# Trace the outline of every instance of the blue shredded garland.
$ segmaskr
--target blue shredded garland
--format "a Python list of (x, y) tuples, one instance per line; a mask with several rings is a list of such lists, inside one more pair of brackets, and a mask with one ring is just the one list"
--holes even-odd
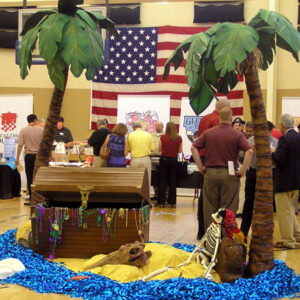
[[(294, 271), (286, 266), (284, 262), (275, 260), (275, 267), (270, 271), (266, 271), (251, 279), (244, 279), (242, 278), (231, 284), (226, 283), (218, 284), (209, 280), (201, 278), (194, 279), (176, 278), (161, 281), (155, 280), (147, 282), (138, 281), (127, 283), (119, 283), (103, 276), (87, 272), (76, 273), (68, 269), (62, 264), (54, 263), (47, 260), (42, 256), (16, 243), (15, 235), (17, 229), (12, 229), (0, 236), (0, 260), (5, 259), (10, 257), (19, 259), (26, 267), (25, 271), (17, 273), (13, 276), (4, 280), (0, 280), (0, 283), (4, 283), (17, 284), (32, 289), (36, 292), (41, 293), (59, 293), (69, 295), (73, 297), (81, 297), (85, 299), (188, 299), (268, 299), (287, 297), (296, 297), (300, 295), (300, 275), (295, 275)], [(176, 243), (173, 247), (189, 252), (193, 251), (195, 246)], [(71, 278), (78, 275), (84, 275), (91, 277), (77, 281), (67, 281)]]

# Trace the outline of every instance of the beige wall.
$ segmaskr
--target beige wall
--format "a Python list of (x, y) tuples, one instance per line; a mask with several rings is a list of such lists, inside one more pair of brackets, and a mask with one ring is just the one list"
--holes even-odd
[[(53, 87), (48, 75), (45, 65), (33, 65), (28, 76), (25, 80), (20, 79), (18, 66), (15, 63), (15, 55), (14, 50), (0, 49), (0, 94), (19, 94), (30, 93), (34, 95), (34, 112), (40, 117), (46, 118)], [(65, 118), (65, 125), (71, 129), (75, 139), (83, 139), (89, 136), (91, 132), (89, 128), (90, 98), (90, 93), (91, 83), (83, 76), (76, 78), (70, 73), (66, 92), (63, 103), (62, 114)], [(141, 4), (141, 26), (155, 26), (168, 25), (193, 26), (193, 2), (189, 1), (184, 2), (154, 3), (149, 2)], [(300, 64), (296, 64), (294, 60), (290, 54), (279, 50), (277, 58), (277, 71), (276, 76), (278, 77), (277, 96), (277, 116), (281, 111), (281, 97), (291, 95), (296, 96), (300, 96), (299, 76)], [(286, 0), (279, 3), (279, 11), (289, 18), (296, 27), (298, 9), (297, 0)], [(247, 22), (257, 13), (260, 8), (268, 9), (269, 5), (269, 0), (245, 0), (245, 16)], [(264, 101), (266, 99), (267, 91), (267, 73), (262, 71), (259, 73), (261, 86), (263, 90)], [(246, 121), (250, 119), (249, 101), (245, 92), (245, 99), (244, 116)]]

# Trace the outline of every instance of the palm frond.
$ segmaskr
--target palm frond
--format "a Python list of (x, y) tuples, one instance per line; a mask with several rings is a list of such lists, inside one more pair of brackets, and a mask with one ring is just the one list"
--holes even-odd
[(48, 16), (44, 15), (43, 17), (36, 26), (28, 31), (27, 31), (22, 40), (19, 44), (18, 47), (18, 58), (20, 70), (20, 75), (22, 79), (26, 79), (25, 78), (28, 74), (28, 68), (30, 69), (32, 61), (32, 52), (35, 47), (38, 38), (38, 34), (40, 30), (43, 23)]
[(259, 36), (255, 29), (249, 26), (244, 25), (240, 24), (228, 23), (224, 23), (216, 33), (215, 36), (213, 55), (213, 57), (215, 64), (216, 70), (220, 72), (220, 76), (223, 77), (228, 73), (236, 69), (236, 64), (241, 62), (246, 59), (248, 53), (252, 52), (257, 46), (259, 38)]
[(31, 15), (26, 21), (20, 34), (22, 36), (24, 36), (29, 30), (33, 28), (42, 20), (44, 16), (47, 16), (58, 12), (57, 11), (56, 9), (51, 9), (53, 10), (45, 10), (39, 11)]
[[(166, 62), (164, 66), (164, 71), (163, 78), (165, 81), (168, 76), (170, 71), (170, 67), (171, 63), (173, 63), (175, 70), (180, 66), (184, 59), (183, 53), (188, 51), (193, 41), (200, 39), (200, 40), (204, 40), (200, 42), (197, 42), (198, 46), (197, 48), (201, 47), (200, 44), (204, 44), (202, 45), (203, 47), (206, 43), (207, 38), (206, 37), (203, 33), (198, 33), (188, 38), (181, 43), (174, 51), (171, 55)], [(199, 50), (200, 49), (196, 50), (199, 51)]]
[(71, 17), (65, 14), (56, 13), (49, 16), (44, 22), (41, 27), (39, 35), (39, 51), (41, 56), (45, 59), (46, 63), (50, 63), (56, 54), (58, 50), (58, 46), (62, 40), (62, 36), (65, 25), (69, 22)]
[(268, 66), (266, 65), (271, 63), (273, 59), (273, 52), (271, 57), (272, 50), (269, 49), (267, 42), (271, 42), (270, 44), (273, 49), (275, 49), (274, 43), (269, 36), (276, 38), (276, 45), (281, 48), (291, 52), (296, 61), (299, 61), (300, 39), (300, 33), (295, 29), (290, 21), (284, 16), (275, 12), (262, 9), (249, 23), (249, 25), (257, 30), (261, 37), (258, 46), (262, 53), (263, 57), (267, 57), (267, 61), (264, 61), (263, 67), (264, 69)]

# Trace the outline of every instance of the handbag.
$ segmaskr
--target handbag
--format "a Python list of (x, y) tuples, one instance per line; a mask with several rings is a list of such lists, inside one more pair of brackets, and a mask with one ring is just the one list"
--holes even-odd
[(181, 158), (179, 154), (178, 156), (177, 167), (177, 179), (182, 179), (188, 176), (189, 175), (188, 172), (187, 168), (188, 166), (188, 162), (184, 160), (184, 156), (182, 152), (181, 154)]
[(108, 160), (110, 157), (110, 149), (108, 143), (103, 143), (103, 144), (100, 149), (100, 157), (104, 160)]
[(188, 176), (189, 175), (187, 170), (188, 162), (184, 161), (177, 161), (177, 177), (178, 179), (182, 179)]

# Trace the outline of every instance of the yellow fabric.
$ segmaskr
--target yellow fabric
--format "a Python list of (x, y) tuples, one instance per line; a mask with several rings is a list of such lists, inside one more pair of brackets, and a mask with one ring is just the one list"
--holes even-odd
[[(107, 265), (89, 270), (89, 272), (105, 276), (113, 280), (123, 283), (139, 280), (143, 277), (148, 275), (157, 270), (167, 266), (175, 267), (180, 264), (186, 261), (191, 253), (189, 253), (171, 246), (153, 243), (145, 243), (145, 251), (151, 251), (152, 255), (144, 267), (140, 268), (127, 265)], [(192, 263), (184, 267), (171, 269), (166, 272), (153, 277), (149, 280), (162, 280), (179, 277), (190, 278), (203, 277), (205, 270), (201, 264), (195, 262), (195, 259), (192, 259)], [(52, 260), (55, 262), (64, 264), (67, 268), (76, 272), (80, 272), (85, 271), (85, 268), (93, 264), (106, 256), (101, 254), (88, 259), (66, 258), (59, 258)], [(28, 239), (28, 234), (31, 230), (31, 221), (27, 221), (22, 227), (18, 228), (16, 235), (17, 242), (21, 238), (27, 241)], [(213, 270), (211, 273), (217, 283), (221, 282), (217, 273)]]
[(29, 236), (31, 233), (31, 220), (28, 220), (25, 224), (18, 228), (16, 234), (16, 241), (18, 242), (21, 238), (26, 241), (28, 241)]
[[(145, 251), (152, 251), (152, 257), (147, 261), (146, 266), (139, 268), (127, 265), (107, 265), (89, 270), (90, 272), (108, 277), (112, 280), (116, 280), (119, 282), (124, 283), (138, 280), (161, 268), (168, 266), (174, 267), (187, 260), (190, 254), (190, 253), (175, 248), (167, 245), (151, 243), (146, 244)], [(179, 277), (190, 278), (202, 277), (205, 271), (204, 268), (193, 260), (193, 262), (186, 266), (179, 268), (175, 268), (151, 278), (150, 280), (162, 280)], [(64, 263), (67, 268), (77, 272), (84, 271), (86, 267), (93, 264), (104, 257), (106, 255), (97, 255), (88, 260), (82, 259), (70, 259), (58, 258), (53, 261), (60, 263)], [(216, 282), (220, 282), (220, 278), (216, 272), (212, 270), (212, 274)]]
[(154, 149), (152, 137), (149, 133), (145, 131), (140, 128), (138, 128), (133, 132), (131, 132), (128, 136), (129, 150), (131, 153), (131, 157), (135, 157), (136, 158), (150, 155), (152, 150)]

